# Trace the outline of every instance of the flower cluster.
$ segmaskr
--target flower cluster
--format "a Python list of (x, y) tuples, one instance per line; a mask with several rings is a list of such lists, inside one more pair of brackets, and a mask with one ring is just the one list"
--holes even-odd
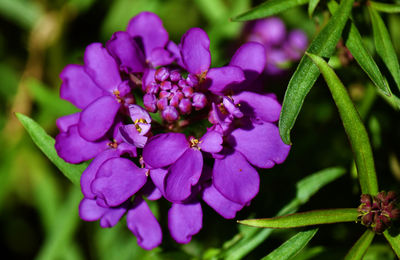
[(192, 28), (184, 34), (179, 45), (171, 41), (159, 18), (154, 13), (144, 12), (131, 19), (126, 31), (116, 32), (104, 47), (101, 43), (94, 43), (85, 48), (84, 65), (69, 65), (61, 72), (61, 97), (73, 103), (81, 112), (57, 119), (57, 125), (60, 131), (56, 138), (56, 149), (60, 157), (71, 164), (93, 159), (81, 177), (81, 188), (84, 196), (79, 209), (81, 218), (88, 221), (100, 220), (101, 227), (113, 227), (125, 214), (128, 227), (138, 239), (138, 244), (145, 249), (151, 249), (159, 245), (162, 239), (161, 227), (147, 204), (147, 200), (157, 200), (163, 197), (172, 203), (168, 213), (168, 227), (173, 238), (180, 243), (187, 243), (202, 227), (202, 200), (225, 218), (234, 218), (237, 212), (250, 203), (258, 192), (260, 183), (257, 168), (270, 168), (286, 159), (291, 147), (282, 142), (276, 124), (280, 114), (281, 106), (274, 95), (252, 91), (252, 84), (265, 69), (265, 47), (257, 42), (246, 43), (238, 49), (227, 66), (211, 69), (210, 41), (206, 33), (200, 28)]
[(358, 212), (360, 213), (361, 223), (367, 227), (371, 227), (373, 231), (379, 234), (383, 233), (385, 230), (391, 226), (392, 222), (400, 217), (400, 209), (398, 206), (398, 198), (395, 192), (391, 191), (387, 192), (383, 191), (377, 194), (376, 196), (372, 196), (368, 194), (363, 194), (361, 197), (361, 204), (358, 208)]
[(252, 41), (262, 43), (266, 50), (266, 60), (265, 73), (268, 75), (278, 75), (282, 74), (287, 66), (286, 64), (299, 60), (302, 56), (307, 48), (308, 44), (308, 40), (306, 34), (301, 30), (297, 29), (287, 32), (285, 25), (278, 17), (271, 17), (265, 19), (257, 20), (248, 24), (245, 28), (245, 33), (247, 41)]

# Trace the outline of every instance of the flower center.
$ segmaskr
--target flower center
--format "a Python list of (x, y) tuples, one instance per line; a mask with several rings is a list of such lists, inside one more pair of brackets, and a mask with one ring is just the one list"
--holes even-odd
[(180, 115), (189, 115), (193, 109), (198, 110), (203, 109), (207, 103), (206, 97), (203, 92), (197, 91), (199, 84), (199, 78), (195, 75), (189, 74), (185, 77), (181, 75), (185, 73), (180, 70), (163, 67), (157, 69), (154, 76), (154, 81), (145, 87), (144, 106), (150, 112), (155, 112), (160, 111), (163, 119), (169, 123), (171, 123), (179, 119)]
[(138, 123), (147, 123), (145, 119), (141, 118), (140, 119), (136, 119), (134, 122), (134, 125), (136, 129), (140, 134), (142, 130), (142, 129)]
[(189, 140), (191, 149), (192, 148), (194, 148), (199, 150), (201, 149), (198, 145), (203, 141), (200, 141), (197, 139), (193, 137), (190, 137)]

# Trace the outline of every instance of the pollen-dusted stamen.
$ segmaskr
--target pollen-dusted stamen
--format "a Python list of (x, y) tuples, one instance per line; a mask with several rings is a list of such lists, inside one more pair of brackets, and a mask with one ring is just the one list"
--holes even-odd
[(118, 90), (114, 90), (113, 93), (114, 94), (116, 98), (118, 103), (122, 103), (123, 101), (123, 100), (120, 95), (120, 91)]
[(228, 115), (229, 113), (223, 103), (221, 102), (218, 106), (218, 107), (220, 111), (223, 115)]
[(142, 128), (137, 124), (140, 123), (147, 123), (145, 119), (141, 118), (140, 119), (136, 119), (134, 122), (134, 125), (136, 129), (140, 134), (142, 130)]
[(190, 137), (189, 139), (190, 143), (190, 147), (193, 148), (195, 148), (199, 150), (202, 149), (197, 145), (201, 144), (202, 141), (200, 141), (197, 139), (193, 137)]
[(108, 146), (113, 149), (117, 149), (118, 147), (118, 142), (117, 144), (116, 140), (112, 140), (114, 141), (107, 143)]

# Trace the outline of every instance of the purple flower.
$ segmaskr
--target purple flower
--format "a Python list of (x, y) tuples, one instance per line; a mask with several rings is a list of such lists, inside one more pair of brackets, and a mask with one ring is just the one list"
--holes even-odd
[(293, 30), (287, 33), (284, 23), (277, 17), (272, 17), (259, 20), (249, 23), (245, 28), (246, 38), (249, 42), (253, 41), (263, 44), (266, 50), (264, 55), (266, 56), (265, 72), (269, 75), (281, 75), (291, 62), (299, 60), (302, 56), (307, 48), (308, 44), (308, 40), (306, 34), (300, 30)]
[[(162, 118), (169, 123), (173, 123), (179, 119), (181, 115), (188, 115), (194, 110), (201, 110), (207, 106), (207, 96), (210, 95), (209, 91), (215, 94), (222, 92), (231, 85), (240, 83), (245, 79), (243, 70), (236, 66), (227, 66), (219, 68), (210, 68), (211, 60), (211, 55), (209, 49), (210, 42), (206, 33), (201, 28), (193, 28), (186, 32), (183, 36), (180, 43), (174, 53), (177, 62), (181, 68), (175, 68), (161, 67), (156, 70), (149, 71), (143, 81), (143, 85), (145, 93), (144, 100), (144, 106), (150, 112), (161, 111)], [(186, 73), (188, 76), (181, 76)]]
[(167, 172), (165, 179), (165, 188), (164, 197), (173, 202), (181, 202), (187, 199), (191, 194), (192, 187), (198, 183), (203, 169), (203, 159), (202, 152), (218, 153), (222, 148), (222, 137), (219, 133), (212, 131), (208, 131), (202, 138), (198, 139), (190, 136), (189, 141), (183, 133), (171, 133), (159, 134), (151, 138), (143, 149), (143, 158), (145, 163), (153, 169), (166, 168)]
[[(81, 203), (79, 212), (82, 219), (89, 221), (100, 220), (101, 227), (113, 227), (125, 214), (128, 227), (138, 239), (138, 244), (145, 249), (152, 249), (161, 243), (162, 235), (161, 228), (144, 198), (155, 200), (163, 197), (172, 203), (168, 213), (168, 227), (171, 235), (178, 243), (187, 243), (201, 230), (203, 217), (201, 199), (224, 218), (234, 218), (237, 212), (249, 204), (258, 192), (260, 183), (257, 168), (269, 168), (284, 161), (291, 147), (282, 143), (276, 125), (281, 107), (275, 96), (263, 93), (259, 79), (267, 63), (266, 49), (262, 44), (255, 42), (246, 43), (239, 48), (227, 66), (211, 69), (210, 39), (201, 28), (192, 28), (185, 33), (178, 45), (170, 41), (161, 21), (154, 13), (142, 12), (131, 20), (126, 31), (116, 32), (104, 47), (99, 43), (90, 44), (85, 51), (84, 66), (68, 65), (62, 73), (61, 96), (83, 110), (78, 113), (60, 118), (56, 121), (61, 133), (56, 137), (56, 147), (58, 154), (68, 162), (76, 163), (94, 158), (81, 177), (81, 188), (84, 198)], [(275, 49), (286, 36), (286, 32), (279, 29), (256, 36), (260, 39), (268, 38)], [(287, 45), (290, 50), (296, 49), (295, 55), (304, 42), (294, 33)], [(208, 118), (212, 125), (209, 129), (198, 127)], [(269, 26), (279, 26), (280, 20), (270, 20)], [(162, 120), (156, 117), (155, 112), (159, 112)], [(135, 104), (133, 92), (139, 104)]]

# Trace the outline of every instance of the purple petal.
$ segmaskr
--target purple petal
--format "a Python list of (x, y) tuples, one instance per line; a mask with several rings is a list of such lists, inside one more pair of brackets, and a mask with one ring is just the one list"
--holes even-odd
[(144, 186), (142, 188), (140, 192), (142, 194), (149, 200), (157, 200), (161, 198), (162, 197), (162, 193), (161, 192), (155, 185), (151, 179), (148, 179), (148, 180)]
[(160, 47), (163, 48), (167, 44), (169, 36), (163, 25), (161, 20), (156, 14), (148, 12), (142, 12), (130, 20), (127, 28), (127, 32), (136, 39), (140, 39), (142, 43), (147, 59), (151, 56), (152, 51), (156, 48)]
[(85, 68), (87, 73), (98, 86), (104, 90), (111, 92), (117, 88), (121, 81), (119, 70), (115, 60), (102, 45), (101, 43), (92, 43), (86, 48), (84, 58)]
[(81, 218), (86, 221), (95, 221), (100, 219), (100, 223), (101, 227), (105, 228), (106, 227), (110, 227), (114, 226), (125, 213), (127, 209), (120, 207), (122, 208), (105, 208), (98, 205), (95, 200), (84, 198), (81, 202), (79, 206), (79, 214)]
[(100, 226), (103, 228), (109, 228), (115, 226), (122, 217), (126, 212), (127, 211), (125, 207), (118, 207), (116, 208), (109, 208), (109, 210), (104, 214), (100, 220)]
[(259, 36), (262, 40), (265, 45), (281, 45), (284, 40), (285, 40), (286, 34), (286, 28), (284, 23), (280, 18), (276, 17), (271, 17), (269, 18), (255, 21), (254, 28), (253, 27), (252, 33)]
[(166, 176), (168, 172), (169, 171), (161, 168), (157, 168), (159, 169), (151, 169), (150, 171), (150, 175), (151, 179), (156, 187), (160, 190), (163, 195), (165, 193), (164, 186), (164, 181)]
[(243, 154), (251, 164), (261, 168), (272, 168), (277, 163), (282, 163), (286, 158), (290, 149), (290, 145), (284, 144), (280, 137), (278, 127), (270, 123), (266, 123), (262, 124), (253, 124), (253, 129), (245, 129), (241, 128), (235, 129), (227, 139), (227, 140), (235, 149)]
[(77, 125), (74, 125), (69, 128), (67, 132), (60, 133), (56, 136), (55, 145), (56, 150), (59, 156), (67, 162), (72, 163), (80, 163), (87, 160), (91, 159), (101, 152), (107, 148), (108, 140), (101, 139), (96, 142), (90, 142), (81, 137), (79, 134)]
[(186, 32), (183, 36), (181, 40), (181, 49), (182, 59), (186, 69), (193, 74), (200, 75), (204, 73), (209, 69), (211, 62), (211, 55), (209, 49), (210, 41), (206, 33), (202, 29), (198, 28), (192, 28)]
[(76, 113), (64, 116), (57, 119), (56, 122), (57, 127), (60, 131), (61, 132), (67, 132), (70, 126), (78, 124), (80, 116), (80, 112), (79, 112), (77, 113)]
[(147, 69), (143, 75), (142, 82), (142, 90), (145, 91), (146, 91), (146, 87), (151, 85), (151, 83), (155, 82), (155, 74), (156, 70), (154, 69)]
[(174, 41), (169, 41), (166, 48), (173, 56), (176, 62), (179, 66), (184, 67), (182, 60), (181, 54), (178, 45), (173, 42)]
[(236, 105), (240, 104), (240, 109), (245, 115), (250, 117), (259, 118), (266, 122), (274, 122), (278, 121), (280, 114), (281, 110), (281, 106), (277, 100), (272, 96), (259, 94), (257, 93), (245, 91), (233, 96), (234, 102)]
[(197, 234), (202, 228), (202, 219), (203, 215), (201, 206), (200, 202), (194, 202), (189, 204), (179, 204), (173, 203), (168, 213), (168, 226), (172, 237), (179, 243), (189, 243), (193, 235)]
[(223, 93), (227, 91), (235, 85), (245, 80), (245, 77), (242, 69), (238, 67), (234, 66), (227, 66), (219, 68), (211, 68), (207, 74), (208, 90), (216, 94)]
[(89, 165), (82, 174), (81, 176), (80, 183), (82, 192), (85, 197), (92, 199), (94, 199), (96, 195), (92, 192), (91, 185), (95, 177), (100, 166), (106, 161), (111, 158), (118, 157), (119, 157), (120, 153), (117, 150), (113, 149), (107, 149), (101, 153), (96, 156), (93, 161), (91, 161)]
[(150, 57), (148, 57), (148, 59), (154, 67), (157, 67), (171, 64), (175, 59), (173, 55), (168, 51), (163, 48), (155, 48), (151, 53)]
[(213, 184), (223, 196), (232, 201), (242, 205), (246, 204), (253, 199), (258, 192), (259, 188), (259, 176), (257, 172), (239, 152), (231, 151), (231, 154), (226, 155), (225, 159), (215, 159), (213, 170)]
[(157, 220), (152, 213), (146, 202), (144, 200), (136, 198), (134, 203), (134, 207), (128, 211), (127, 216), (127, 226), (131, 231), (137, 238), (137, 243), (143, 248), (148, 250), (152, 249), (156, 247), (161, 243), (162, 239), (162, 233), (161, 228)]
[(77, 107), (83, 109), (89, 104), (106, 93), (103, 90), (97, 86), (85, 71), (84, 66), (72, 64), (65, 67), (61, 73), (60, 77), (63, 82), (60, 89), (60, 96), (61, 98), (69, 101)]
[(95, 200), (84, 198), (80, 203), (79, 208), (79, 212), (80, 218), (86, 221), (94, 221), (98, 220), (107, 212), (108, 208), (101, 207), (97, 204)]
[(140, 134), (138, 130), (134, 124), (130, 124), (128, 125), (124, 125), (119, 128), (120, 134), (124, 142), (135, 146), (139, 148), (143, 148), (146, 143), (148, 139), (148, 137)]
[(204, 189), (202, 195), (202, 199), (211, 207), (222, 216), (227, 219), (231, 219), (235, 217), (236, 213), (242, 209), (243, 205), (234, 202), (224, 197), (212, 184)]
[(145, 146), (143, 150), (143, 158), (147, 165), (153, 168), (159, 168), (167, 166), (173, 163), (189, 148), (189, 144), (184, 134), (180, 133), (167, 133), (165, 134), (159, 134), (150, 138)]
[(228, 65), (240, 67), (244, 72), (247, 81), (253, 81), (263, 72), (265, 65), (266, 60), (265, 55), (265, 50), (264, 46), (258, 43), (254, 42), (248, 42), (250, 43), (243, 44), (236, 52), (232, 58), (230, 64)]
[(111, 38), (106, 44), (107, 49), (116, 60), (119, 65), (121, 70), (127, 73), (135, 73), (144, 72), (146, 65), (146, 63), (144, 55), (136, 43), (127, 32), (120, 31), (113, 34)]
[(95, 180), (92, 183), (92, 191), (106, 201), (107, 205), (112, 207), (120, 205), (132, 196), (143, 187), (147, 180), (146, 169), (137, 167), (133, 162), (125, 158), (111, 158), (102, 164), (97, 172)]
[(212, 153), (216, 153), (221, 151), (223, 147), (222, 148), (223, 139), (221, 134), (215, 131), (208, 131), (207, 133), (203, 135), (203, 137), (198, 141), (200, 141), (198, 146), (204, 151), (207, 152)]
[[(137, 123), (144, 127), (144, 124), (148, 124), (151, 123), (152, 120), (148, 112), (140, 106), (133, 104), (129, 106), (129, 110), (130, 116), (133, 122), (138, 121)], [(146, 122), (141, 122), (141, 120), (143, 120)], [(145, 131), (146, 133), (148, 132), (146, 131)]]
[(178, 202), (182, 201), (186, 199), (190, 196), (191, 192), (191, 187), (197, 183), (201, 175), (203, 164), (203, 160), (201, 152), (199, 150), (190, 148), (169, 168), (169, 172), (166, 177), (165, 184), (165, 197), (169, 200), (173, 202)]
[(103, 96), (92, 103), (81, 112), (80, 120), (78, 125), (79, 131), (82, 137), (89, 141), (94, 141), (104, 136), (110, 128), (114, 122), (115, 117), (120, 107), (120, 103), (119, 103), (111, 96)]

